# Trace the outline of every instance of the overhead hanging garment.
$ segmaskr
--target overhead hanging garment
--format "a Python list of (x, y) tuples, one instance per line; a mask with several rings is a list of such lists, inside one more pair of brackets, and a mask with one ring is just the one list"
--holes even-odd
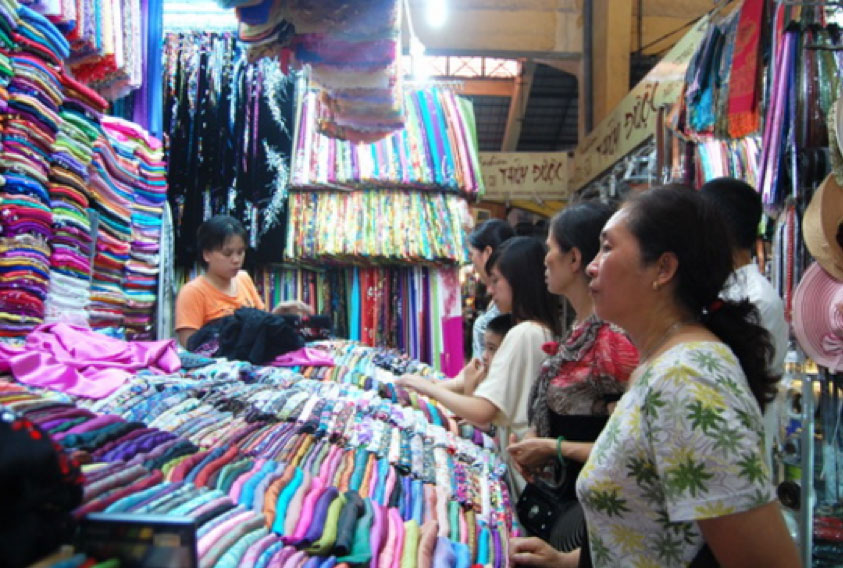
[[(478, 159), (472, 107), (448, 89), (433, 87), (424, 90), (407, 89), (402, 92), (407, 115), (406, 126), (383, 140), (370, 144), (357, 144), (335, 139), (320, 133), (318, 128), (320, 108), (326, 104), (314, 90), (306, 94), (299, 112), (299, 130), (295, 146), (291, 182), (292, 188), (333, 188), (338, 187), (363, 188), (384, 187), (456, 192), (472, 197), (483, 195), (484, 187)], [(354, 108), (354, 103), (348, 102), (348, 109)]]
[[(323, 89), (322, 105), (319, 110), (318, 130), (328, 136), (357, 142), (374, 142), (403, 127), (405, 114), (400, 84), (401, 72), (398, 55), (402, 3), (398, 0), (380, 0), (373, 2), (359, 2), (348, 0), (335, 0), (331, 2), (264, 0), (237, 6), (236, 13), (239, 20), (238, 39), (246, 45), (251, 61), (267, 55), (281, 56), (282, 64), (310, 65), (312, 79)], [(228, 8), (233, 4), (224, 0), (217, 3)]]

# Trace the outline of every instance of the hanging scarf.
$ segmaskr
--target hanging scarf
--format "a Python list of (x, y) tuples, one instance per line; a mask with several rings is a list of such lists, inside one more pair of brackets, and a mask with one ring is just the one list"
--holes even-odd
[(745, 0), (740, 13), (736, 40), (733, 54), (731, 80), (729, 91), (729, 133), (734, 138), (739, 138), (755, 132), (759, 125), (759, 95), (760, 83), (758, 79), (759, 75), (761, 53), (760, 46), (764, 0)]

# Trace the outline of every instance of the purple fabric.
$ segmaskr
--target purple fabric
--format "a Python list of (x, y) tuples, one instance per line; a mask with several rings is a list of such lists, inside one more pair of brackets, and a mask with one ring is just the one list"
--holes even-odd
[(18, 348), (0, 344), (0, 372), (11, 372), (18, 381), (29, 385), (56, 390), (77, 396), (98, 399), (106, 397), (127, 381), (135, 372), (147, 368), (170, 374), (180, 369), (180, 360), (177, 354), (175, 340), (144, 342), (127, 342), (102, 335), (84, 327), (61, 323), (41, 325), (28, 335), (24, 347)]
[(75, 426), (66, 431), (57, 434), (53, 436), (54, 440), (59, 441), (72, 434), (80, 434), (103, 428), (105, 426), (118, 422), (124, 422), (122, 417), (115, 415), (102, 415), (90, 420), (86, 421)]
[(331, 355), (318, 349), (305, 347), (285, 353), (276, 357), (270, 365), (280, 367), (305, 366), (326, 366), (331, 367), (335, 366), (335, 361)]

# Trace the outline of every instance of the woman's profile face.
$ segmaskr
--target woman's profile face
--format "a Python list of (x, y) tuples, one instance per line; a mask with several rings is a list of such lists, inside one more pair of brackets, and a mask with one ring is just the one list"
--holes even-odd
[(509, 283), (501, 273), (496, 264), (489, 275), (489, 288), (491, 296), (501, 313), (510, 313), (512, 309), (512, 289)]
[(653, 284), (657, 276), (656, 262), (645, 266), (642, 261), (640, 245), (637, 239), (629, 229), (627, 224), (628, 212), (622, 208), (610, 218), (601, 233), (599, 253), (587, 268), (587, 273), (591, 278), (589, 288), (593, 298), (595, 313), (602, 319), (624, 327), (640, 313), (647, 310), (648, 299), (652, 298)]
[(482, 250), (469, 245), (470, 260), (475, 271), (482, 282), (487, 283), (488, 277), (485, 271), (485, 264), (489, 257), (489, 253), (487, 253)]
[(551, 294), (564, 295), (575, 275), (572, 265), (573, 248), (566, 252), (562, 249), (554, 238), (551, 233), (547, 239), (546, 243), (548, 248), (544, 261), (545, 269), (545, 282), (548, 290)]

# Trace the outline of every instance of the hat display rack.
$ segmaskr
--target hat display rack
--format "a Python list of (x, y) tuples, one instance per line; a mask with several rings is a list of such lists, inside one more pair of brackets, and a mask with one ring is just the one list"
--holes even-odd
[(784, 444), (797, 448), (790, 463), (800, 469), (799, 498), (794, 507), (798, 512), (800, 543), (803, 566), (838, 566), (843, 550), (839, 532), (833, 529), (843, 520), (843, 155), (839, 152), (843, 134), (843, 38), (838, 27), (829, 16), (841, 10), (838, 2), (795, 2), (778, 0), (773, 8), (771, 53), (762, 144), (758, 185), (767, 211), (775, 215), (773, 280), (783, 298), (793, 334), (799, 364), (791, 366), (792, 378), (801, 383), (800, 414), (784, 419)]

